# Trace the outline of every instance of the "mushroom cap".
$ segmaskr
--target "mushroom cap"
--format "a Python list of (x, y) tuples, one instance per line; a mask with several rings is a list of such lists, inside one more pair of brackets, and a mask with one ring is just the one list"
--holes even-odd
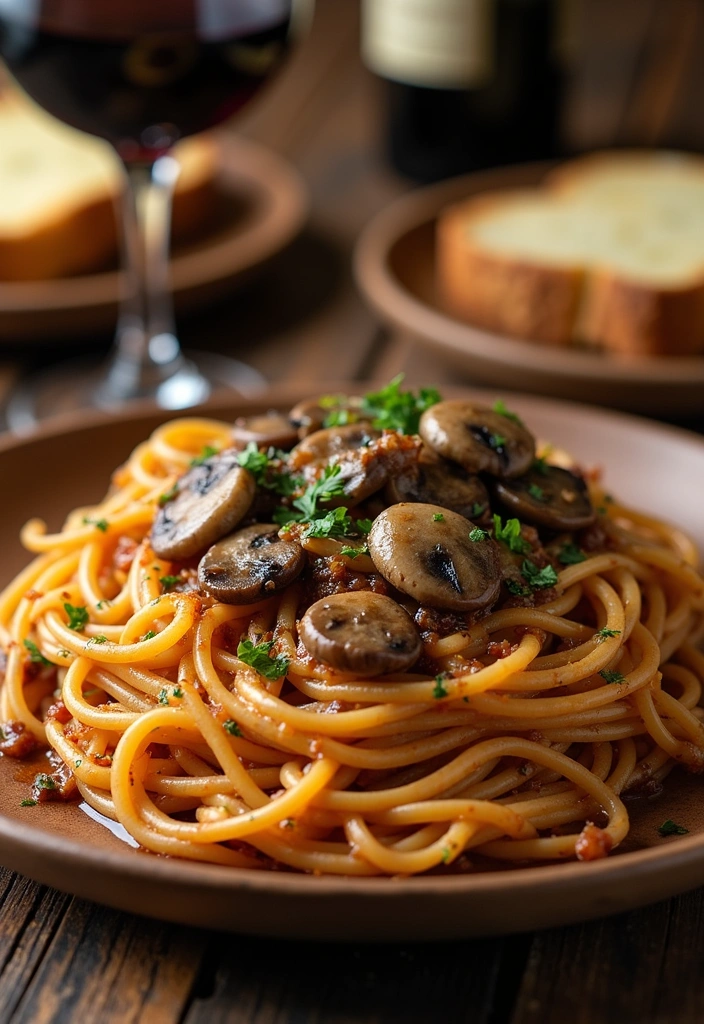
[(422, 437), (439, 455), (458, 463), (471, 473), (485, 472), (496, 477), (513, 477), (526, 473), (535, 457), (535, 439), (523, 425), (498, 412), (466, 400), (448, 400), (433, 405), (421, 415), (419, 430)]
[(314, 657), (338, 670), (368, 676), (403, 671), (413, 665), (421, 653), (422, 645), (417, 629), (408, 613), (391, 598), (371, 591), (363, 590), (333, 595), (319, 600), (307, 609), (298, 626), (299, 635), (307, 651)]
[(232, 436), (235, 443), (245, 446), (252, 441), (260, 446), (269, 446), (286, 450), (290, 449), (298, 441), (298, 433), (288, 416), (279, 412), (272, 410), (267, 413), (238, 418), (232, 426)]
[(290, 465), (296, 469), (310, 467), (320, 468), (333, 462), (340, 467), (339, 477), (344, 487), (344, 493), (335, 497), (328, 502), (330, 506), (360, 502), (384, 486), (389, 476), (388, 460), (375, 450), (370, 449), (370, 443), (382, 437), (380, 432), (363, 423), (321, 429), (305, 437), (293, 450)]
[(496, 543), (488, 537), (475, 541), (470, 540), (470, 524), (466, 518), (441, 506), (422, 503), (399, 503), (384, 510), (375, 520), (368, 537), (369, 552), (378, 571), (396, 588), (422, 604), (460, 611), (469, 611), (489, 605), (497, 598), (500, 588), (500, 561)]
[(523, 476), (507, 481), (495, 481), (493, 487), (496, 498), (520, 519), (532, 524), (556, 530), (577, 530), (591, 525), (596, 518), (585, 481), (580, 477), (561, 467), (545, 464), (539, 469), (533, 469)]
[(247, 605), (263, 599), (286, 588), (302, 571), (306, 563), (306, 555), (298, 543), (290, 539), (279, 537), (279, 527), (274, 524), (256, 524), (240, 530), (212, 546), (203, 557), (198, 568), (198, 583), (204, 591), (223, 603)]
[(476, 519), (484, 513), (489, 505), (489, 497), (486, 487), (479, 477), (469, 473), (456, 463), (436, 456), (427, 459), (424, 453), (416, 467), (406, 472), (390, 478), (385, 490), (385, 495), (390, 504), (406, 502), (418, 502), (440, 505), (469, 519)]
[(193, 467), (179, 479), (177, 495), (161, 507), (156, 514), (151, 535), (151, 544), (156, 556), (171, 559), (184, 559), (197, 554), (227, 534), (244, 518), (252, 503), (257, 488), (253, 476), (238, 463), (238, 451), (228, 449), (207, 459), (199, 465)]

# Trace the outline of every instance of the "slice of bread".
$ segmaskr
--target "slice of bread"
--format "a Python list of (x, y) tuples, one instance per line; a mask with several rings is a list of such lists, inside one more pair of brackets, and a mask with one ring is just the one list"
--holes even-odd
[[(115, 261), (118, 245), (115, 199), (120, 194), (123, 181), (119, 163), (108, 144), (57, 122), (14, 88), (3, 86), (0, 93), (0, 279), (5, 281), (40, 280), (101, 270)], [(174, 152), (181, 165), (174, 204), (173, 236), (188, 236), (211, 214), (216, 201), (215, 180), (218, 164), (218, 146), (206, 135), (182, 141)]]
[(689, 355), (704, 351), (704, 158), (680, 154), (619, 152), (589, 156), (564, 165), (549, 175), (542, 188), (486, 193), (449, 207), (439, 217), (437, 239), (437, 278), (440, 300), (453, 315), (489, 330), (549, 344), (584, 343), (631, 355)]

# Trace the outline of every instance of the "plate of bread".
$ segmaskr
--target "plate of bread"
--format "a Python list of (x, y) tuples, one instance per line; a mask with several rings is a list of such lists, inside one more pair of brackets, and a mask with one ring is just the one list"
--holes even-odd
[(471, 381), (659, 414), (704, 414), (704, 158), (674, 152), (616, 151), (588, 155), (560, 165), (532, 164), (469, 175), (409, 193), (381, 212), (362, 234), (354, 257), (357, 278), (367, 298), (387, 322), (445, 354)]
[[(0, 156), (0, 342), (4, 339), (50, 339), (63, 335), (113, 329), (120, 289), (117, 205), (123, 187), (121, 167), (108, 144), (56, 121), (13, 88), (0, 83), (0, 130), (4, 142)], [(285, 246), (301, 228), (308, 210), (305, 189), (296, 171), (276, 154), (223, 130), (185, 139), (174, 149), (181, 168), (174, 198), (171, 273), (177, 309), (192, 308), (230, 289), (249, 271)]]

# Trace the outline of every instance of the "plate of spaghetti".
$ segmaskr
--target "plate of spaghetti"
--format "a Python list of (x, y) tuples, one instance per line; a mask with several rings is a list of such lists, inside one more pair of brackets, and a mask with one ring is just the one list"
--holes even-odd
[(405, 389), (399, 378), (363, 396), (333, 387), (314, 397), (282, 395), (167, 421), (143, 410), (120, 420), (99, 416), (0, 447), (0, 475), (6, 483), (0, 630), (4, 677), (0, 691), (0, 861), (45, 883), (137, 913), (256, 934), (341, 939), (448, 938), (545, 926), (626, 909), (704, 883), (704, 816), (699, 809), (703, 756), (704, 584), (697, 552), (704, 544), (704, 441), (680, 431), (600, 410), (521, 396)]

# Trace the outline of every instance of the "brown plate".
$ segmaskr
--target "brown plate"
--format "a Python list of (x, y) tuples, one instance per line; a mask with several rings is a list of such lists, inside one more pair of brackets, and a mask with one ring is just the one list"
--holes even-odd
[[(308, 213), (308, 201), (305, 187), (296, 170), (278, 155), (251, 141), (223, 132), (215, 134), (221, 151), (220, 171), (217, 182), (219, 215), (206, 234), (197, 241), (177, 247), (171, 258), (171, 276), (177, 311), (195, 308), (230, 290), (254, 268), (283, 248), (301, 229)], [(57, 336), (114, 329), (121, 275), (114, 270), (53, 280), (0, 283), (0, 338), (45, 340)]]
[[(359, 941), (442, 939), (525, 930), (600, 916), (659, 900), (704, 883), (704, 807), (702, 778), (676, 771), (668, 778), (663, 797), (629, 803), (633, 829), (621, 849), (606, 860), (486, 872), (471, 875), (401, 879), (356, 879), (228, 869), (155, 856), (134, 850), (73, 804), (20, 808), (33, 767), (0, 757), (0, 863), (57, 888), (122, 909), (189, 924), (261, 935)], [(608, 485), (628, 502), (672, 521), (689, 531), (704, 550), (704, 438), (642, 420), (577, 405), (502, 393), (537, 434), (573, 451), (583, 463), (603, 465)], [(0, 586), (28, 561), (16, 538), (20, 526), (29, 516), (40, 514), (56, 529), (69, 508), (96, 500), (106, 487), (111, 471), (165, 416), (143, 410), (118, 420), (102, 415), (78, 418), (26, 440), (0, 439), (0, 478), (3, 482), (4, 504), (0, 530)], [(237, 412), (260, 411), (276, 404), (285, 409), (301, 394), (278, 394), (265, 401), (238, 401)], [(668, 817), (690, 829), (689, 836), (660, 839), (656, 828)], [(233, 408), (211, 404), (207, 414), (232, 418)]]
[(437, 214), (447, 204), (487, 190), (538, 185), (551, 165), (533, 164), (464, 176), (410, 193), (390, 205), (374, 218), (359, 238), (355, 255), (355, 272), (361, 290), (383, 319), (433, 348), (462, 369), (466, 378), (476, 384), (495, 385), (652, 414), (695, 415), (704, 413), (704, 357), (625, 359), (613, 354), (544, 345), (488, 332), (459, 321), (441, 308), (435, 293), (435, 231)]

